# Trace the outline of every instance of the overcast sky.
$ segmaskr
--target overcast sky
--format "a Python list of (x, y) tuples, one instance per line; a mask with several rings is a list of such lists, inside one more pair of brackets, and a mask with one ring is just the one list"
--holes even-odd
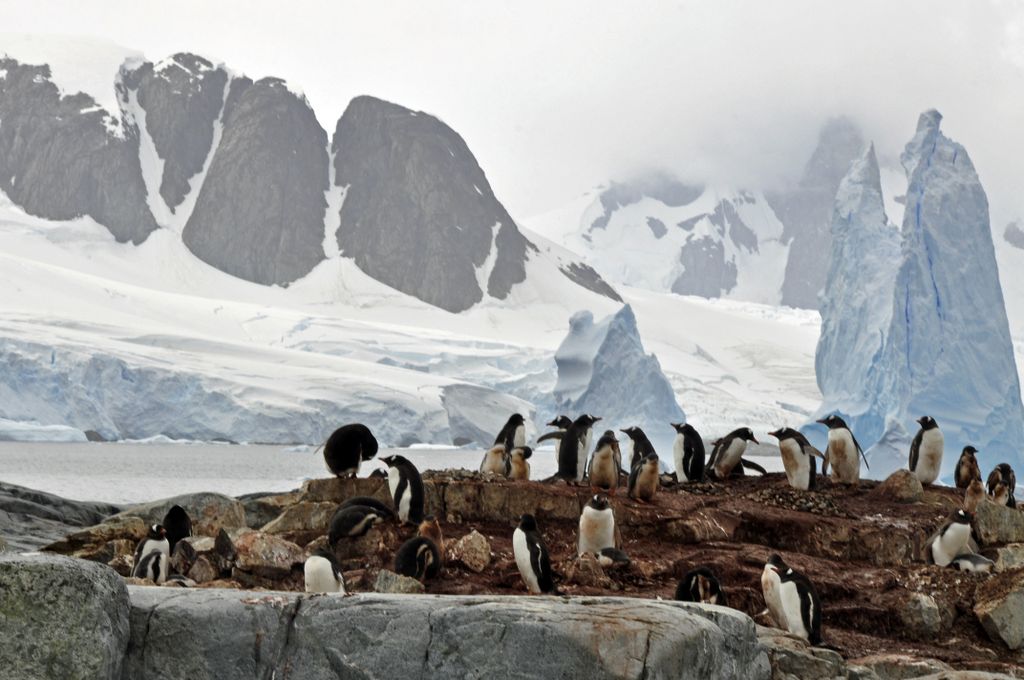
[(968, 148), (988, 191), (997, 222), (1024, 214), (1021, 160), (1024, 156), (1024, 0), (870, 1), (743, 2), (489, 1), (348, 2), (179, 0), (105, 2), (0, 0), (3, 31), (89, 35), (141, 50), (152, 60), (185, 49), (207, 55), (251, 76), (276, 75), (303, 89), (328, 133), (352, 96), (370, 94), (438, 115), (465, 137), (499, 196), (517, 219), (560, 206), (596, 184), (653, 168), (667, 168), (687, 177), (756, 187), (781, 182), (799, 172), (824, 118), (844, 112), (860, 122), (883, 156), (895, 157), (912, 133), (919, 111), (935, 106), (945, 115), (943, 130)]

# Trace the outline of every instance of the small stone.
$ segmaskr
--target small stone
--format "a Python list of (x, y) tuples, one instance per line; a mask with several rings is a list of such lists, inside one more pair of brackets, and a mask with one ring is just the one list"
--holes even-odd
[(900, 469), (891, 474), (873, 493), (900, 503), (911, 503), (919, 501), (923, 495), (923, 485), (911, 471), (904, 469)]
[(302, 564), (305, 559), (304, 551), (295, 544), (275, 536), (246, 528), (234, 531), (229, 534), (237, 556), (235, 567), (241, 571), (272, 579), (287, 576), (295, 565)]
[(611, 579), (605, 574), (596, 557), (592, 554), (587, 553), (579, 557), (572, 565), (568, 571), (567, 577), (569, 581), (577, 583), (577, 585), (606, 588), (612, 585)]
[(475, 573), (482, 573), (490, 562), (491, 558), (490, 544), (485, 537), (474, 529), (468, 534), (459, 539), (453, 546), (451, 554), (453, 560), (461, 563)]
[(219, 577), (220, 573), (216, 566), (215, 567), (207, 556), (199, 556), (186, 573), (189, 578), (197, 583), (207, 583), (215, 580)]
[(897, 611), (899, 617), (910, 636), (919, 639), (933, 638), (944, 632), (943, 619), (938, 605), (932, 596), (921, 593), (910, 593), (904, 603)]
[(380, 593), (405, 594), (418, 594), (424, 592), (424, 587), (422, 583), (415, 579), (382, 569), (378, 573), (374, 586), (374, 591)]

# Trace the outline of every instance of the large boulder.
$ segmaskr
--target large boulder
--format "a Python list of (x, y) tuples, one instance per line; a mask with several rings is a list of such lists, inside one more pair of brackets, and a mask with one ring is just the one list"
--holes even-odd
[(1015, 650), (1024, 647), (1024, 568), (998, 574), (990, 578), (978, 588), (974, 609), (976, 615), (990, 638), (996, 642), (1001, 642), (1011, 649)]
[(30, 551), (57, 540), (79, 527), (85, 527), (99, 523), (119, 510), (118, 506), (102, 503), (73, 501), (50, 494), (6, 483), (0, 482), (0, 534), (4, 535), (12, 550)]
[(114, 518), (129, 516), (142, 518), (147, 525), (161, 522), (172, 505), (179, 505), (187, 512), (192, 522), (194, 535), (214, 536), (222, 529), (242, 528), (247, 526), (244, 506), (240, 501), (222, 494), (207, 492), (200, 492), (178, 496), (129, 507)]
[(129, 597), (123, 581), (113, 570), (98, 564), (60, 556), (2, 554), (0, 558), (0, 641), (0, 676), (22, 680), (50, 680), (54, 678), (92, 680), (120, 678), (122, 662), (129, 636)]
[(1018, 509), (1002, 506), (989, 502), (982, 502), (978, 506), (973, 523), (973, 527), (982, 545), (986, 545), (1024, 542), (1024, 512)]

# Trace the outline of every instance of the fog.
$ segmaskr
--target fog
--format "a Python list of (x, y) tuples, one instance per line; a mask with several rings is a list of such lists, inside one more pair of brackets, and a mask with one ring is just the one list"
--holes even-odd
[(1024, 193), (1019, 189), (1024, 135), (1024, 3), (971, 1), (725, 2), (462, 2), (318, 3), (302, 1), (198, 2), (0, 2), (4, 31), (88, 35), (141, 50), (152, 60), (185, 50), (204, 54), (252, 77), (279, 75), (303, 89), (329, 134), (351, 97), (367, 93), (438, 115), (464, 136), (500, 197), (518, 219), (555, 208), (597, 184), (662, 167), (691, 180), (766, 188), (794, 180), (812, 149), (819, 126), (829, 115), (846, 114), (859, 122), (882, 156), (894, 159), (913, 131), (919, 112), (932, 106), (944, 113), (944, 131), (968, 148), (988, 191), (996, 225), (1024, 214)]

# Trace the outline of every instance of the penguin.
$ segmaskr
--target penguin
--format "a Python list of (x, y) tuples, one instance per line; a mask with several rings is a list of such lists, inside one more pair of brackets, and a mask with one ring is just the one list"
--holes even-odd
[(971, 535), (971, 516), (963, 508), (953, 512), (948, 521), (936, 532), (929, 538), (926, 544), (925, 555), (926, 562), (943, 567), (949, 566), (956, 557), (964, 553), (970, 552), (968, 545)]
[(655, 453), (655, 449), (641, 428), (636, 426), (634, 426), (619, 430), (628, 435), (632, 443), (632, 454), (630, 460), (629, 469), (632, 470), (636, 464), (645, 458), (648, 454)]
[(497, 444), (486, 452), (480, 466), (480, 472), (503, 476), (507, 477), (510, 472), (511, 464), (509, 456), (505, 447), (503, 444)]
[(615, 548), (615, 523), (613, 511), (605, 494), (598, 494), (593, 496), (583, 510), (579, 521), (578, 555), (589, 553), (600, 553), (607, 548)]
[(137, 569), (144, 556), (155, 550), (160, 551), (169, 559), (170, 555), (170, 549), (165, 528), (159, 524), (154, 524), (149, 527), (147, 536), (140, 541), (136, 548), (134, 555), (134, 563)]
[(353, 477), (357, 476), (361, 462), (371, 460), (378, 453), (378, 443), (367, 426), (357, 423), (342, 426), (333, 432), (323, 446), (324, 456), (328, 470), (337, 477)]
[(561, 437), (558, 449), (558, 468), (557, 477), (574, 481), (578, 483), (582, 481), (585, 473), (587, 457), (589, 450), (593, 425), (602, 418), (584, 413), (574, 421)]
[(612, 431), (606, 431), (598, 441), (595, 450), (591, 456), (587, 472), (591, 488), (600, 489), (614, 495), (618, 485), (621, 466), (621, 455), (617, 439)]
[(511, 452), (514, 448), (526, 445), (525, 421), (524, 417), (518, 413), (514, 413), (508, 420), (494, 440), (495, 447), (500, 444), (504, 446), (506, 452)]
[(678, 601), (694, 602), (727, 606), (727, 598), (718, 579), (712, 570), (704, 565), (686, 573), (679, 582), (676, 589), (674, 599)]
[(150, 580), (157, 584), (161, 584), (167, 581), (169, 573), (169, 558), (166, 553), (159, 549), (153, 549), (147, 553), (136, 563), (132, 573), (132, 577)]
[(555, 592), (555, 587), (549, 554), (543, 539), (539, 532), (535, 518), (529, 514), (523, 514), (520, 519), (520, 523), (513, 533), (513, 552), (518, 569), (529, 593), (533, 594), (550, 593)]
[(330, 521), (328, 535), (328, 542), (333, 548), (341, 539), (357, 538), (366, 534), (374, 525), (387, 519), (394, 515), (386, 515), (371, 506), (351, 505), (337, 509)]
[(689, 424), (671, 424), (676, 431), (677, 435), (673, 445), (673, 454), (677, 479), (678, 482), (704, 482), (705, 452), (703, 440), (697, 431)]
[(388, 466), (388, 483), (398, 517), (402, 523), (418, 524), (423, 520), (424, 512), (424, 489), (421, 475), (415, 466), (407, 459), (400, 455), (392, 455), (379, 459)]
[(659, 459), (656, 453), (650, 452), (643, 457), (632, 469), (628, 481), (628, 493), (629, 497), (642, 502), (652, 502), (659, 485)]
[(844, 420), (839, 416), (834, 414), (815, 422), (825, 425), (829, 428), (828, 441), (822, 467), (822, 475), (826, 473), (827, 467), (831, 466), (831, 480), (835, 483), (840, 483), (854, 486), (859, 485), (860, 471), (860, 462), (862, 458), (865, 465), (870, 470), (864, 451)]
[(994, 562), (980, 555), (972, 553), (968, 553), (959, 555), (953, 559), (949, 566), (961, 571), (981, 573), (991, 573), (994, 568)]
[(743, 454), (746, 450), (747, 442), (759, 443), (750, 429), (745, 427), (737, 429), (717, 441), (713, 449), (709, 465), (713, 477), (720, 480), (724, 480), (732, 474), (743, 475), (743, 467), (745, 466), (760, 470), (763, 475), (764, 471), (760, 466), (754, 465), (742, 459)]
[(173, 505), (167, 512), (163, 518), (162, 525), (165, 529), (169, 547), (169, 553), (173, 554), (176, 545), (181, 540), (192, 536), (192, 525), (191, 520), (187, 512), (180, 505)]
[(525, 481), (530, 479), (530, 468), (529, 459), (532, 455), (532, 448), (528, 446), (518, 446), (512, 450), (509, 459), (510, 465), (508, 477), (515, 480), (521, 480)]
[(596, 554), (598, 564), (604, 568), (623, 567), (628, 566), (631, 561), (627, 554), (623, 551), (617, 548), (607, 547)]
[(820, 600), (814, 586), (807, 577), (787, 566), (779, 555), (773, 554), (766, 563), (761, 579), (764, 597), (773, 618), (778, 626), (787, 630), (791, 633), (809, 641), (813, 645), (819, 645), (822, 641), (820, 629), (821, 619), (821, 609)]
[(955, 485), (959, 489), (966, 489), (974, 479), (981, 480), (981, 476), (980, 469), (975, 456), (977, 450), (973, 445), (968, 445), (964, 447), (955, 469), (954, 476)]
[(972, 480), (965, 491), (963, 507), (965, 511), (971, 514), (975, 513), (979, 504), (986, 498), (986, 494), (985, 487), (979, 478)]
[(560, 439), (572, 424), (572, 420), (564, 415), (560, 415), (545, 425), (549, 427), (555, 427), (557, 430), (545, 434), (538, 438), (537, 443), (553, 439)]
[(768, 433), (779, 440), (779, 446), (787, 478), (792, 487), (801, 490), (814, 490), (816, 486), (816, 464), (815, 457), (824, 457), (822, 453), (812, 446), (803, 434), (792, 428), (787, 427)]
[(395, 559), (395, 572), (422, 581), (434, 578), (438, 575), (443, 564), (443, 542), (439, 525), (433, 516), (428, 516), (419, 524), (418, 535), (408, 540), (398, 549)]
[(383, 519), (391, 519), (395, 517), (394, 509), (386, 503), (376, 498), (365, 496), (358, 496), (347, 499), (339, 506), (338, 510), (353, 506), (364, 506), (374, 509)]
[(923, 416), (916, 421), (922, 426), (912, 441), (909, 460), (909, 468), (923, 485), (931, 485), (939, 475), (943, 453), (944, 437), (935, 419), (929, 416)]
[(1016, 482), (1014, 470), (1008, 463), (1000, 463), (993, 469), (988, 478), (987, 483), (988, 494), (992, 497), (992, 501), (998, 505), (1003, 505), (1012, 508), (1016, 508), (1015, 493)]
[(320, 547), (308, 557), (304, 564), (304, 590), (308, 593), (335, 593), (346, 594), (344, 580), (334, 554)]

